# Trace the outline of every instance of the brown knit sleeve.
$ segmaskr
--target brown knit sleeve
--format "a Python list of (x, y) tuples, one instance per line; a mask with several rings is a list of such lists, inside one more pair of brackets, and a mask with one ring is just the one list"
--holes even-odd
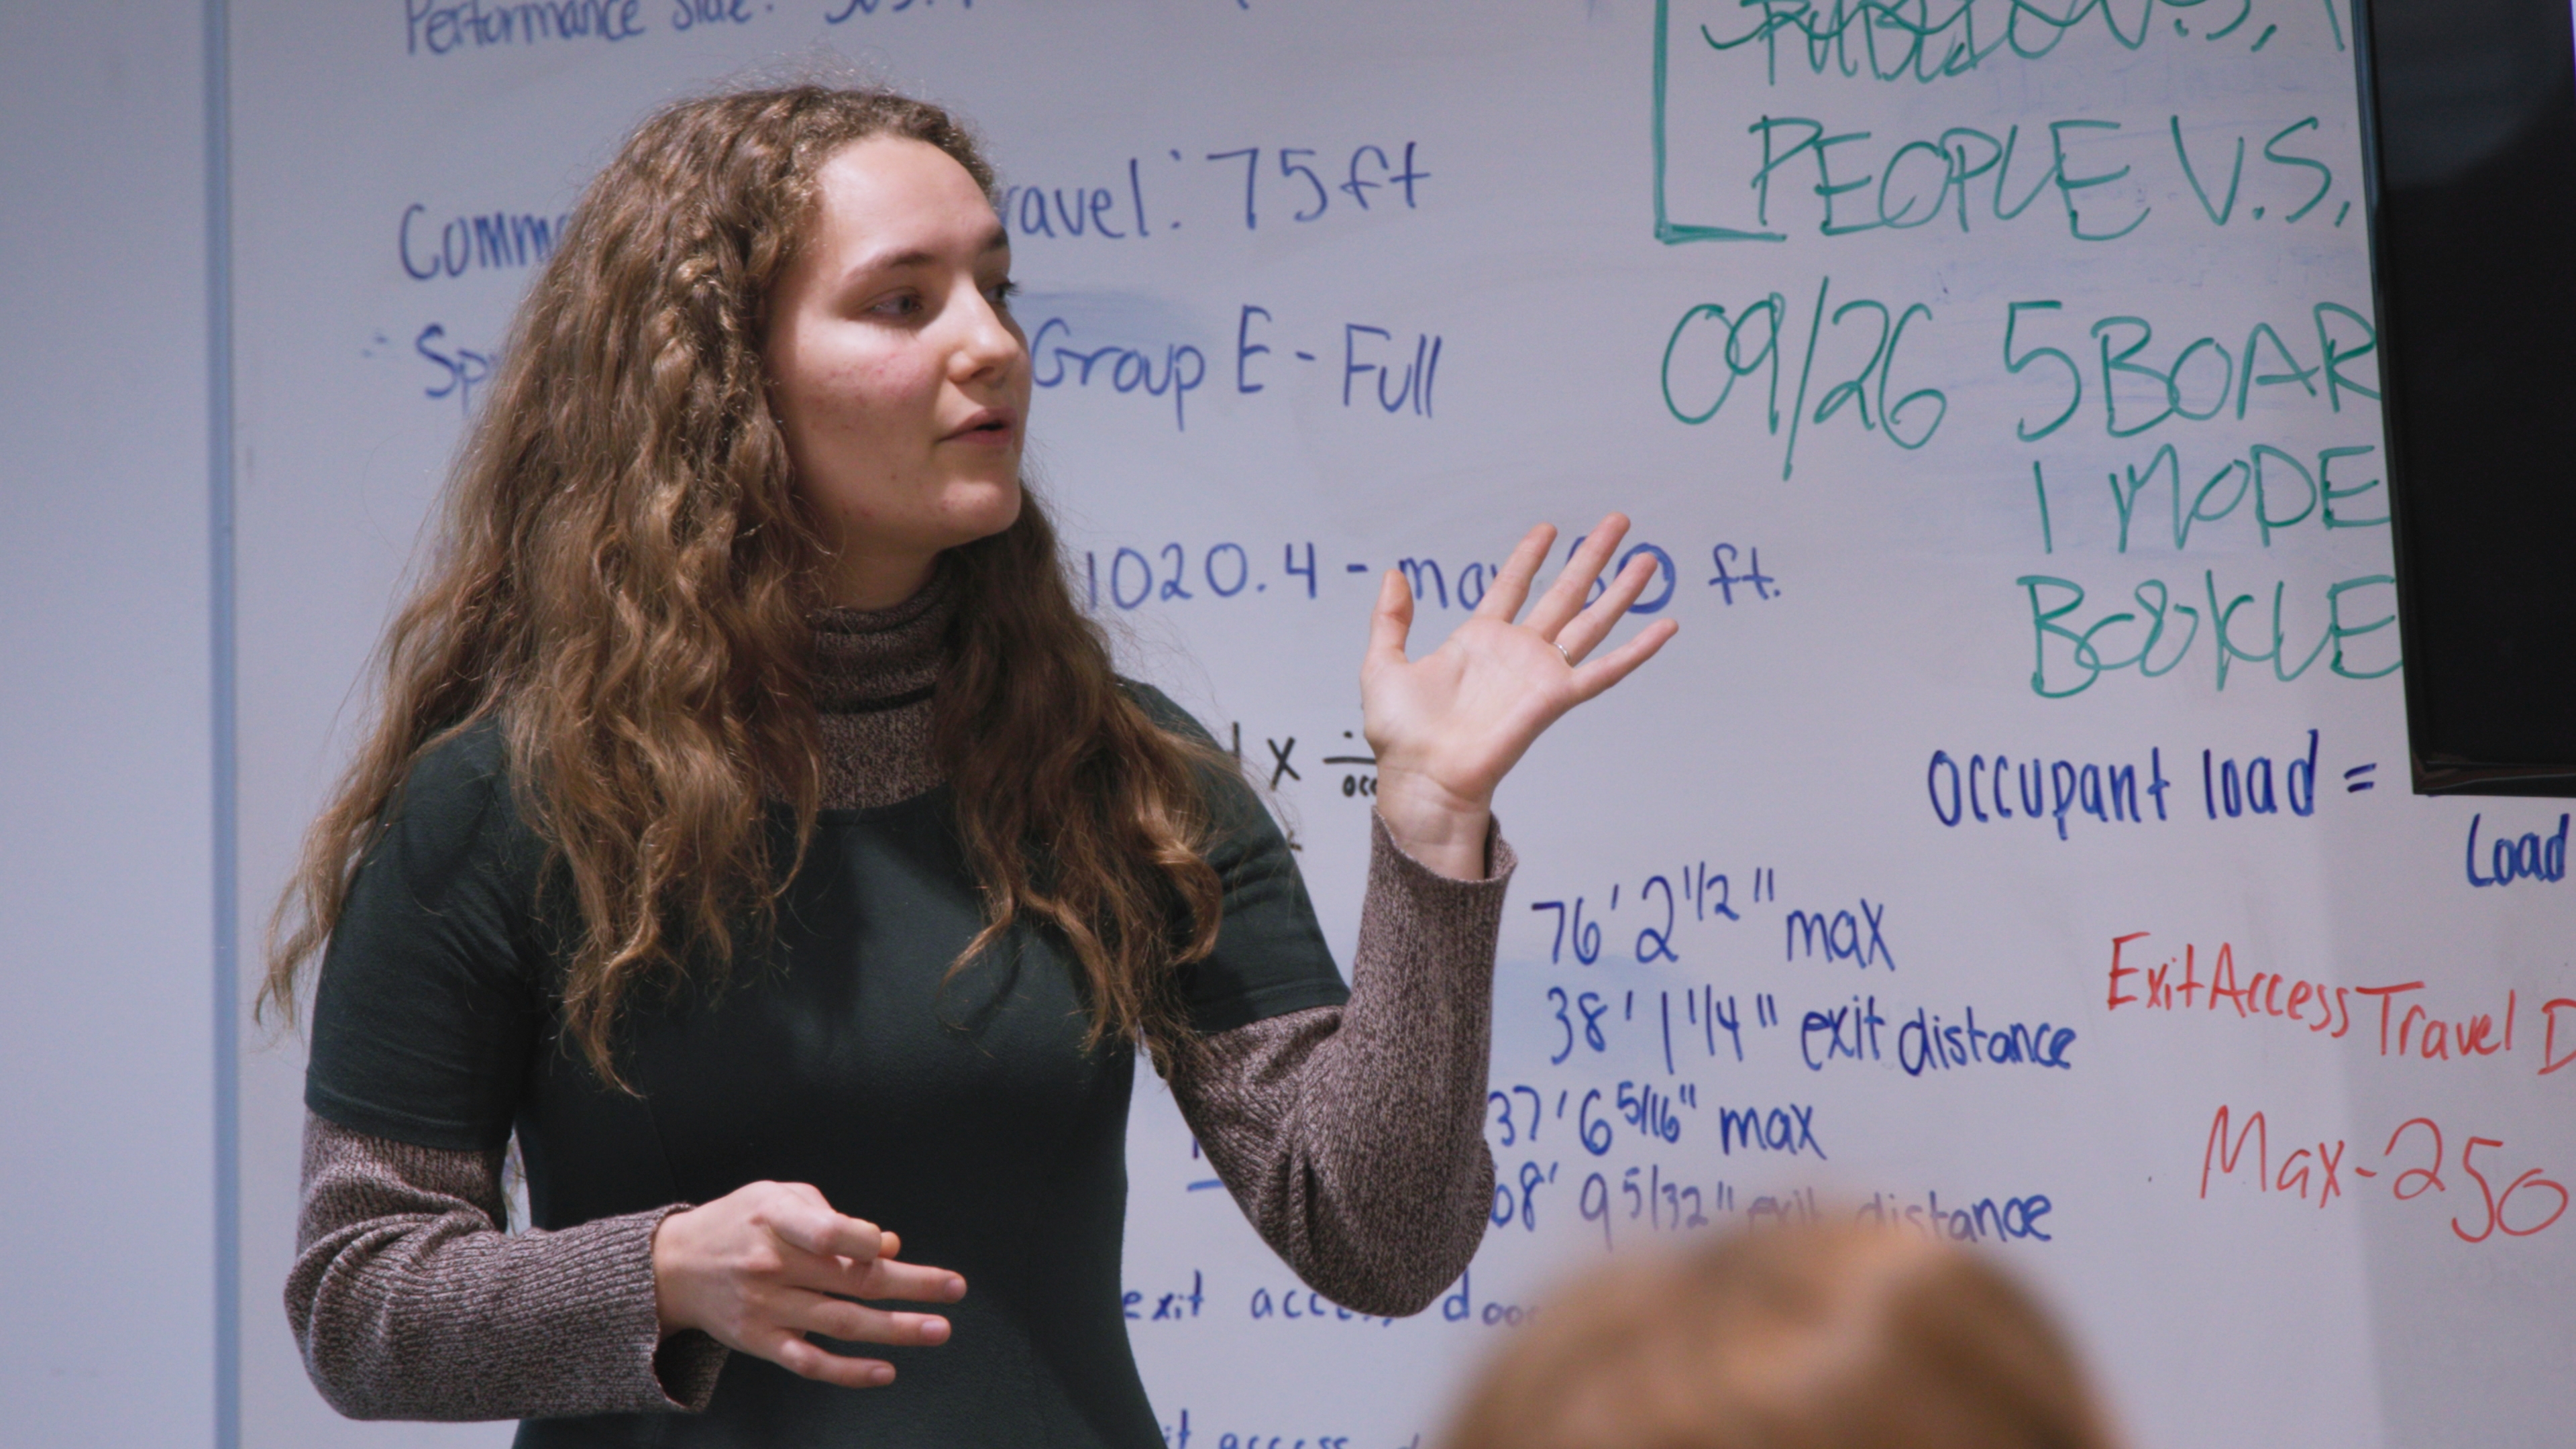
[(1498, 834), (1489, 838), (1489, 879), (1465, 883), (1440, 876), (1403, 854), (1373, 814), (1372, 858), (1348, 1005), (1293, 1012), (1206, 1037), (1178, 1055), (1170, 1086), (1205, 1154), (1257, 1230), (1307, 1284), (1340, 1305), (1364, 1312), (1404, 1316), (1424, 1309), (1465, 1268), (1483, 1237), (1491, 1204), (1493, 1168), (1483, 1134), (1490, 1036), (1492, 973), (1503, 899), (1515, 859)]
[(676, 1205), (556, 1231), (502, 1232), (501, 1149), (467, 1152), (422, 1148), (349, 1130), (307, 1114), (297, 1255), (284, 1291), (288, 1316), (312, 1380), (335, 1410), (360, 1419), (482, 1420), (599, 1413), (704, 1409), (729, 1351), (700, 1332), (660, 1338), (651, 1261), (653, 1232)]

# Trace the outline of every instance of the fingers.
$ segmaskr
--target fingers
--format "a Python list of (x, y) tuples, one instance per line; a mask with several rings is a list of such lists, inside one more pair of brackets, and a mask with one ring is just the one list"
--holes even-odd
[(924, 1265), (899, 1263), (880, 1258), (867, 1272), (855, 1295), (871, 1299), (888, 1299), (940, 1303), (957, 1301), (965, 1295), (966, 1283), (962, 1276), (950, 1270)]
[(755, 1221), (786, 1244), (818, 1256), (847, 1258), (860, 1265), (874, 1262), (881, 1254), (886, 1236), (875, 1225), (833, 1211), (818, 1190), (804, 1184), (788, 1184), (784, 1192), (773, 1194), (756, 1209)]
[(1498, 573), (1474, 612), (1481, 616), (1509, 621), (1516, 616), (1527, 598), (1530, 587), (1556, 536), (1556, 528), (1550, 524), (1541, 524), (1532, 528), (1515, 548)]
[(1630, 560), (1611, 581), (1601, 598), (1583, 610), (1557, 634), (1554, 641), (1564, 649), (1569, 662), (1579, 662), (1606, 636), (1657, 575), (1659, 567), (1653, 556), (1641, 553)]
[(789, 1251), (785, 1254), (776, 1274), (777, 1282), (797, 1289), (872, 1300), (887, 1299), (933, 1303), (952, 1303), (963, 1297), (968, 1287), (960, 1273), (940, 1267), (891, 1261), (882, 1256), (868, 1263), (854, 1262), (846, 1258)]
[(889, 1311), (819, 1293), (790, 1293), (777, 1302), (765, 1331), (749, 1345), (751, 1350), (807, 1378), (853, 1388), (875, 1387), (893, 1381), (894, 1368), (881, 1360), (837, 1353), (811, 1341), (806, 1335), (815, 1334), (846, 1343), (872, 1343), (899, 1346), (935, 1346), (948, 1341), (953, 1327), (940, 1315)]
[(819, 1191), (805, 1184), (788, 1184), (762, 1202), (754, 1220), (789, 1250), (781, 1266), (783, 1280), (801, 1288), (860, 1297), (950, 1303), (964, 1296), (963, 1277), (942, 1267), (894, 1261), (902, 1245), (899, 1235), (832, 1210)]
[(1583, 540), (1558, 576), (1541, 598), (1525, 624), (1545, 639), (1555, 641), (1559, 632), (1582, 611), (1587, 594), (1627, 530), (1630, 520), (1617, 512), (1608, 515)]
[(656, 1231), (653, 1248), (656, 1307), (664, 1332), (699, 1328), (731, 1347), (772, 1360), (805, 1377), (855, 1389), (892, 1382), (893, 1367), (879, 1360), (836, 1353), (808, 1339), (809, 1333), (847, 1342), (923, 1346), (945, 1343), (953, 1330), (943, 1315), (878, 1307), (859, 1299), (942, 1303), (958, 1301), (967, 1289), (963, 1277), (948, 1269), (897, 1260), (901, 1239), (865, 1221), (836, 1212), (820, 1191), (807, 1183), (749, 1183), (713, 1203), (669, 1215)]
[[(780, 1281), (797, 1288), (852, 1297), (950, 1303), (963, 1297), (967, 1287), (961, 1275), (943, 1267), (897, 1261), (895, 1255), (902, 1246), (897, 1233), (877, 1229), (878, 1250), (873, 1258), (860, 1258), (845, 1252), (816, 1252), (789, 1241), (773, 1227), (772, 1231), (780, 1240), (776, 1271)], [(868, 1226), (861, 1220), (844, 1218), (843, 1222)]]
[(782, 1314), (782, 1322), (797, 1329), (846, 1342), (886, 1344), (900, 1346), (928, 1346), (946, 1342), (951, 1332), (949, 1321), (940, 1315), (885, 1310), (824, 1295), (804, 1295), (809, 1301), (793, 1314)]
[(1382, 577), (1380, 595), (1373, 613), (1367, 665), (1404, 664), (1406, 655), (1406, 644), (1413, 615), (1412, 591), (1398, 571), (1390, 570)]
[(1649, 659), (1678, 632), (1678, 625), (1672, 620), (1659, 620), (1607, 655), (1579, 666), (1575, 672), (1574, 681), (1580, 699), (1588, 700), (1607, 690)]
[(768, 1342), (751, 1345), (751, 1351), (804, 1377), (848, 1388), (871, 1388), (891, 1383), (895, 1375), (893, 1366), (881, 1360), (839, 1355), (819, 1347), (796, 1333), (780, 1330)]

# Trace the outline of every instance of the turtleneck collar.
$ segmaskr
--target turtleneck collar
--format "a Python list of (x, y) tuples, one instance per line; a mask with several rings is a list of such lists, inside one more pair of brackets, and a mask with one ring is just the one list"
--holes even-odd
[(929, 582), (909, 599), (886, 609), (828, 608), (816, 614), (813, 681), (818, 708), (825, 714), (874, 712), (897, 708), (926, 699), (942, 668), (947, 627), (955, 615), (959, 592), (949, 567), (935, 568)]

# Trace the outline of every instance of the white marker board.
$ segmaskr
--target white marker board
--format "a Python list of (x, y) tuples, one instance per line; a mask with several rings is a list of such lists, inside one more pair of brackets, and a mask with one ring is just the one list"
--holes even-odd
[[(1428, 1315), (1391, 1326), (1318, 1311), (1239, 1219), (1156, 1087), (1136, 1104), (1128, 1265), (1138, 1359), (1175, 1443), (1399, 1446), (1432, 1429), (1461, 1375), (1557, 1273), (1713, 1224), (1837, 1197), (1943, 1212), (2053, 1293), (2146, 1445), (2555, 1443), (2576, 1395), (2561, 1367), (2574, 1223), (2557, 1217), (2576, 1158), (2556, 1056), (2576, 1049), (2557, 808), (2407, 794), (2347, 16), (2323, 0), (1922, 2), (1816, 11), (1638, 0), (1441, 8), (1185, 0), (1048, 7), (1004, 0), (234, 5), (245, 875), (257, 918), (356, 723), (351, 691), (508, 313), (559, 214), (630, 123), (669, 96), (828, 50), (965, 111), (1002, 166), (1039, 375), (1032, 462), (1137, 673), (1167, 685), (1274, 783), (1337, 947), (1353, 937), (1368, 800), (1353, 677), (1378, 569), (1411, 566), (1427, 648), (1527, 522), (1629, 510), (1672, 569), (1649, 597), (1682, 631), (1652, 668), (1545, 739), (1499, 801), (1523, 861), (1502, 939), (1490, 1132), (1505, 1189), (1468, 1282)], [(249, 1283), (278, 1281), (291, 1208), (296, 1052), (287, 1044), (248, 1068)], [(497, 1442), (500, 1431), (332, 1427), (254, 1293), (247, 1412), (267, 1442)], [(2476, 885), (2522, 855), (2540, 876)]]

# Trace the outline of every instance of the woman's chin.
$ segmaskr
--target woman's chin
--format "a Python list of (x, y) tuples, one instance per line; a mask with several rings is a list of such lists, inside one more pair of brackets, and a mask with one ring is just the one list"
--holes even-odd
[(961, 483), (952, 487), (947, 512), (961, 543), (996, 535), (1010, 528), (1019, 516), (1023, 494), (1015, 472), (1004, 479)]

